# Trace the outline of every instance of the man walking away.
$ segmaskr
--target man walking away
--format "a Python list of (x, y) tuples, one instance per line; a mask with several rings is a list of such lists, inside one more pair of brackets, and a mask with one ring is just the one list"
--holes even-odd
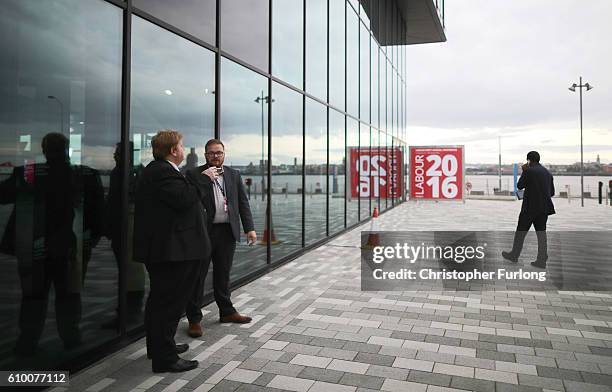
[(522, 250), (525, 237), (532, 224), (535, 228), (538, 241), (538, 252), (536, 261), (532, 262), (531, 265), (538, 268), (546, 268), (546, 262), (548, 258), (547, 249), (547, 245), (546, 226), (549, 215), (556, 214), (552, 200), (555, 193), (553, 177), (547, 169), (540, 164), (540, 156), (538, 152), (534, 151), (530, 151), (527, 155), (527, 163), (523, 165), (521, 176), (517, 184), (518, 190), (524, 190), (522, 206), (514, 238), (513, 247), (510, 252), (502, 252), (503, 257), (513, 262), (517, 262)]

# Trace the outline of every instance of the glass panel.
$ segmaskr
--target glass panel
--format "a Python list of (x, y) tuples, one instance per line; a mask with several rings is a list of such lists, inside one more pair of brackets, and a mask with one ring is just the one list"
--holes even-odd
[(273, 262), (285, 256), (298, 250), (302, 247), (302, 162), (303, 135), (302, 126), (302, 95), (279, 84), (273, 83), (272, 136), (272, 182), (271, 186), (272, 198), (272, 213), (276, 237), (279, 242), (273, 245), (271, 257)]
[(52, 2), (33, 0), (8, 0), (3, 2), (0, 17), (0, 48), (3, 54), (0, 72), (0, 250), (0, 302), (2, 326), (0, 369), (40, 370), (56, 368), (117, 337), (118, 263), (113, 252), (119, 249), (114, 230), (121, 212), (109, 196), (115, 162), (113, 156), (115, 145), (120, 138), (122, 10), (104, 1), (59, 0)]
[(179, 4), (165, 0), (134, 0), (134, 6), (141, 9), (157, 18), (215, 46), (216, 24), (216, 0), (181, 0)]
[(269, 2), (258, 0), (222, 0), (221, 5), (221, 49), (259, 68), (264, 71), (268, 71), (269, 45)]
[(352, 115), (357, 117), (359, 108), (359, 25), (359, 21), (357, 16), (353, 10), (349, 7), (347, 10), (347, 112)]
[(133, 17), (131, 96), (131, 127), (132, 138), (135, 142), (135, 165), (146, 165), (153, 159), (150, 147), (150, 138), (160, 129), (175, 129), (183, 133), (185, 150), (191, 152), (185, 164), (185, 170), (204, 164), (204, 145), (214, 134), (214, 53), (138, 17)]
[(305, 241), (307, 245), (326, 236), (327, 166), (327, 108), (315, 101), (307, 98), (306, 105), (306, 126), (305, 149), (306, 153), (305, 174)]
[[(214, 136), (214, 76), (215, 62), (214, 53), (208, 50), (138, 17), (133, 17), (132, 24), (131, 114), (130, 119), (130, 138), (133, 144), (133, 170), (135, 174), (153, 160), (150, 139), (161, 129), (175, 129), (183, 134), (183, 142), (187, 156), (180, 168), (183, 173), (205, 163), (204, 148), (206, 141)], [(135, 318), (128, 309), (130, 327), (140, 326), (143, 321), (142, 317)], [(206, 287), (209, 291), (211, 286), (209, 282)], [(128, 291), (128, 306), (130, 302), (130, 295)], [(130, 218), (133, 210), (130, 205)]]
[(366, 220), (370, 215), (370, 198), (373, 192), (371, 177), (371, 154), (370, 147), (371, 143), (370, 134), (370, 129), (368, 125), (361, 123), (359, 124), (360, 140), (360, 159), (370, 157), (370, 159), (359, 162), (360, 202), (360, 220)]
[(360, 17), (367, 27), (369, 30), (370, 26), (370, 18), (368, 14), (369, 11), (370, 13), (370, 5), (371, 1), (369, 0), (361, 0), (360, 3), (360, 9), (359, 13)]
[(346, 211), (347, 217), (347, 226), (351, 226), (358, 222), (359, 212), (359, 190), (358, 163), (356, 159), (358, 155), (359, 145), (359, 125), (357, 121), (347, 116), (347, 162), (348, 160), (346, 182), (347, 202)]
[(240, 170), (246, 188), (255, 227), (259, 242), (257, 246), (247, 246), (244, 239), (237, 245), (231, 275), (232, 281), (264, 267), (267, 262), (267, 252), (265, 232), (267, 202), (265, 193), (261, 189), (266, 189), (268, 154), (268, 79), (227, 59), (221, 58), (221, 87), (220, 136), (224, 143), (226, 152), (225, 165)]
[(379, 79), (378, 46), (375, 40), (372, 37), (371, 44), (371, 122), (373, 126), (378, 127), (380, 126), (379, 121)]
[[(295, 0), (291, 1), (283, 0), (273, 0), (273, 25), (272, 30), (273, 34), (272, 53), (272, 74), (280, 79), (289, 83), (297, 87), (303, 88), (303, 4), (301, 0)], [(323, 56), (319, 61), (325, 62)]]
[(329, 27), (329, 40), (330, 44), (329, 53), (329, 77), (330, 83), (329, 90), (329, 100), (330, 104), (342, 110), (345, 110), (345, 7), (346, 3), (345, 0), (329, 0), (329, 18), (330, 22)]
[(310, 0), (306, 2), (307, 9), (306, 20), (306, 91), (324, 100), (327, 100), (327, 71), (325, 58), (327, 58), (327, 0)]
[(370, 37), (369, 33), (363, 24), (364, 23), (360, 23), (360, 102), (360, 119), (365, 122), (370, 123), (370, 87), (371, 83), (370, 78)]
[(337, 111), (330, 109), (329, 116), (329, 181), (330, 185), (329, 208), (329, 231), (331, 235), (344, 229), (345, 189), (345, 160), (345, 116)]
[(373, 188), (371, 194), (371, 208), (373, 212), (375, 206), (380, 212), (380, 205), (381, 189), (386, 183), (388, 174), (386, 170), (386, 159), (382, 154), (383, 151), (380, 147), (379, 139), (380, 139), (379, 131), (372, 127), (370, 132), (372, 155), (377, 157), (378, 169), (372, 166), (371, 175), (374, 177), (371, 182)]

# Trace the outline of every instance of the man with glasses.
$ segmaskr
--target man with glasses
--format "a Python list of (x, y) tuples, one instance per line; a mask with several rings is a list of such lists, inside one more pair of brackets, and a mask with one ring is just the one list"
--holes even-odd
[[(233, 306), (230, 298), (229, 283), (230, 273), (237, 241), (240, 241), (240, 220), (247, 237), (247, 241), (250, 245), (254, 244), (257, 238), (246, 192), (239, 171), (223, 165), (225, 155), (223, 143), (217, 139), (211, 139), (206, 143), (205, 150), (206, 164), (187, 171), (186, 176), (194, 182), (200, 190), (202, 203), (206, 210), (208, 228), (212, 245), (211, 260), (213, 264), (213, 283), (214, 297), (219, 309), (221, 323), (249, 323), (252, 318), (239, 314)], [(205, 265), (199, 277), (199, 283), (186, 308), (186, 313), (189, 323), (188, 335), (194, 338), (202, 335), (202, 328), (200, 323), (202, 319), (201, 307), (203, 299), (204, 283), (210, 260)]]

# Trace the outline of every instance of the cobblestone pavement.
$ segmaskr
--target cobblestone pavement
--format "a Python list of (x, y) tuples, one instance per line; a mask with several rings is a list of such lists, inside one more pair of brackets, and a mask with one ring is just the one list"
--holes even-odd
[[(371, 229), (369, 222), (234, 292), (233, 299), (238, 310), (254, 317), (253, 322), (245, 325), (218, 324), (215, 304), (205, 307), (204, 337), (194, 340), (185, 336), (186, 320), (181, 321), (176, 341), (190, 343), (190, 350), (182, 357), (201, 361), (198, 369), (182, 374), (153, 374), (145, 353), (145, 343), (142, 339), (74, 376), (68, 390), (105, 391), (279, 391), (416, 391), (441, 392), (465, 390), (476, 391), (610, 391), (612, 387), (612, 295), (608, 292), (547, 292), (489, 291), (361, 292), (360, 287), (359, 231)], [(512, 230), (516, 224), (519, 202), (469, 200), (465, 203), (407, 203), (382, 215), (375, 224), (378, 230)], [(610, 230), (612, 210), (589, 201), (583, 210), (578, 203), (556, 200), (558, 213), (550, 219), (549, 230)]]

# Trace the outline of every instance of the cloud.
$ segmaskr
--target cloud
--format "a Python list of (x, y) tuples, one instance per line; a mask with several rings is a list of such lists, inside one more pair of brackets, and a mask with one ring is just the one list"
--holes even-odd
[[(409, 46), (407, 56), (408, 76), (407, 80), (408, 144), (421, 139), (417, 132), (424, 128), (436, 129), (435, 140), (474, 142), (480, 137), (496, 139), (498, 133), (505, 137), (521, 134), (552, 134), (556, 131), (575, 133), (579, 126), (579, 96), (566, 89), (581, 75), (596, 88), (584, 94), (584, 134), (599, 135), (588, 142), (594, 146), (612, 139), (612, 73), (612, 51), (608, 50), (608, 38), (612, 33), (609, 17), (612, 13), (612, 2), (601, 0), (590, 1), (587, 6), (579, 0), (503, 1), (478, 0), (445, 2), (448, 43)], [(510, 148), (522, 149), (534, 140), (530, 139), (510, 138), (503, 143)], [(608, 160), (612, 159), (612, 153), (602, 146)], [(557, 138), (535, 138), (540, 142)], [(554, 159), (571, 159), (559, 154)], [(578, 145), (575, 139), (569, 147)]]

